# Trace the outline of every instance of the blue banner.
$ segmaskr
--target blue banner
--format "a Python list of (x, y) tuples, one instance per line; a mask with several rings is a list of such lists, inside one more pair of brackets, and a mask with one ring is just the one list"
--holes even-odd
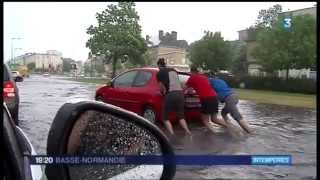
[(165, 164), (188, 165), (201, 165), (205, 166), (212, 165), (291, 165), (292, 160), (290, 155), (187, 155), (165, 156), (150, 155), (140, 156), (53, 156), (38, 155), (34, 156), (30, 156), (30, 164), (45, 165), (68, 164), (86, 164), (88, 165), (99, 164), (120, 165), (118, 164), (129, 165), (127, 164), (136, 165), (154, 165)]

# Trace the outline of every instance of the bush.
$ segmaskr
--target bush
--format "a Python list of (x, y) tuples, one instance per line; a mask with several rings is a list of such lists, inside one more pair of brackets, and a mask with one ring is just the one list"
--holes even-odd
[(250, 89), (265, 90), (269, 90), (287, 92), (298, 93), (311, 94), (315, 94), (316, 92), (316, 81), (312, 79), (304, 79), (290, 78), (287, 80), (276, 77), (257, 77), (247, 76), (240, 78), (240, 79), (237, 85), (234, 84), (229, 86), (234, 87), (239, 87), (239, 83), (242, 82), (246, 83), (245, 84), (245, 88)]

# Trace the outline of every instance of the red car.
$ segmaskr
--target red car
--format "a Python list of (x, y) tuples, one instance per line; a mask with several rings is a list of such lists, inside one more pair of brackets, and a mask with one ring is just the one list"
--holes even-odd
[[(98, 101), (102, 101), (125, 109), (136, 113), (144, 117), (154, 123), (161, 119), (162, 105), (164, 97), (161, 95), (159, 86), (156, 79), (156, 75), (158, 71), (158, 68), (135, 68), (122, 73), (114, 78), (111, 83), (98, 89), (97, 88), (95, 99)], [(184, 90), (185, 96), (185, 114), (186, 120), (200, 119), (200, 108), (201, 106), (200, 101), (196, 93), (192, 88), (189, 88)], [(178, 72), (180, 80), (182, 84), (186, 83), (187, 79), (189, 78), (189, 74), (184, 72)], [(176, 122), (175, 113), (171, 113), (169, 117), (171, 122)]]

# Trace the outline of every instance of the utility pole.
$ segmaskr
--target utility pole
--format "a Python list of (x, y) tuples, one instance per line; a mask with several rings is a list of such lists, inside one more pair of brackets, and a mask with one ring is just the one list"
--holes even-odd
[(13, 45), (13, 41), (16, 40), (20, 40), (23, 38), (18, 37), (15, 37), (11, 38), (11, 60), (13, 63), (13, 57), (14, 59), (13, 55), (14, 57), (13, 52), (14, 54), (13, 50), (14, 52), (13, 48), (14, 46)]
[(16, 56), (16, 50), (22, 50), (22, 48), (14, 48), (13, 58), (16, 65), (16, 63), (17, 63), (15, 58)]

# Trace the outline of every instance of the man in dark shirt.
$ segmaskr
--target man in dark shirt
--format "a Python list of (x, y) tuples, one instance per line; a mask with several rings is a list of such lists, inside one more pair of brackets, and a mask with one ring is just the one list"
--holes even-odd
[(179, 122), (181, 126), (189, 136), (191, 133), (186, 122), (184, 118), (184, 97), (183, 90), (179, 81), (177, 72), (174, 69), (166, 67), (166, 64), (164, 58), (160, 58), (157, 63), (158, 67), (159, 67), (159, 71), (157, 74), (157, 80), (160, 86), (160, 90), (161, 92), (164, 96), (164, 101), (162, 111), (162, 117), (164, 121), (165, 126), (169, 132), (171, 136), (175, 136), (173, 129), (173, 128), (168, 116), (170, 112), (176, 112), (177, 119), (179, 119)]

